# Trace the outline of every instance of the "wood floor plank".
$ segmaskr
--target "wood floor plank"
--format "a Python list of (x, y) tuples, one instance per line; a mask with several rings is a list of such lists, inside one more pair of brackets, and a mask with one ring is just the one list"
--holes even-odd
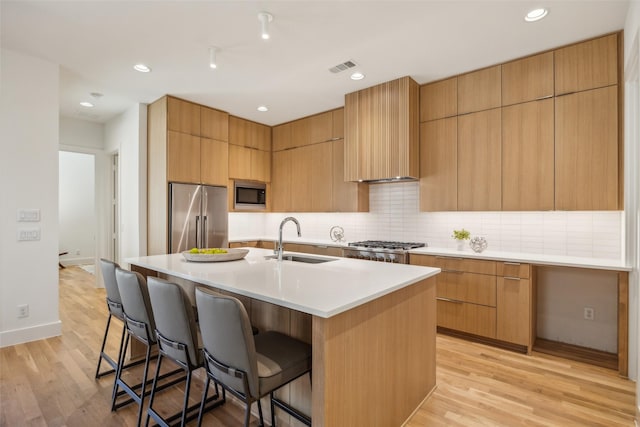
[[(536, 352), (528, 356), (440, 334), (437, 338), (437, 388), (407, 423), (406, 427), (439, 426), (632, 426), (635, 412), (635, 383), (617, 376), (617, 371)], [(0, 349), (0, 427), (29, 426), (134, 426), (137, 408), (131, 405), (112, 413), (109, 408), (113, 375), (94, 380), (97, 357), (107, 319), (105, 291), (94, 287), (94, 276), (74, 266), (60, 270), (60, 313), (63, 336)], [(203, 426), (242, 426), (243, 408), (229, 399), (229, 403), (207, 414)], [(158, 394), (158, 400), (164, 413), (171, 413), (180, 407), (183, 387)], [(114, 318), (106, 350), (115, 358), (123, 323)], [(201, 371), (196, 373), (191, 392), (191, 402), (197, 402), (201, 395), (205, 375)], [(141, 366), (128, 373), (131, 377), (140, 376)], [(252, 426), (258, 425), (254, 416)]]

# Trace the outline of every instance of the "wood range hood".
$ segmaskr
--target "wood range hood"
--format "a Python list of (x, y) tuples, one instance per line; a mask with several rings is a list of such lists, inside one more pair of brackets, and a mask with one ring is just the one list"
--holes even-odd
[(345, 95), (345, 181), (376, 182), (392, 182), (419, 179), (419, 85), (408, 76)]

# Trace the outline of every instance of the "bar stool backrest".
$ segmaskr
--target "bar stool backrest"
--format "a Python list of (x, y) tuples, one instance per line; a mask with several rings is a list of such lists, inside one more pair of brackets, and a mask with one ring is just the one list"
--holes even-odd
[[(158, 338), (161, 349), (171, 358), (181, 362), (190, 367), (195, 368), (202, 365), (202, 353), (198, 347), (197, 326), (192, 306), (186, 292), (180, 285), (161, 279), (153, 277), (148, 277), (148, 286), (151, 303), (158, 333), (168, 340), (186, 345), (186, 351), (166, 345)], [(190, 359), (187, 360), (187, 353)]]
[(130, 332), (137, 337), (147, 341), (149, 344), (156, 343), (155, 332), (156, 327), (146, 281), (140, 273), (124, 270), (120, 268), (116, 268), (116, 279), (121, 297), (124, 310), (127, 321), (127, 327)]
[(117, 317), (122, 320), (124, 320), (124, 314), (122, 308), (122, 302), (119, 290), (116, 282), (115, 269), (120, 267), (118, 264), (109, 260), (100, 258), (100, 264), (107, 296), (108, 307), (112, 315)]
[[(248, 315), (243, 305), (238, 299), (196, 287), (196, 300), (199, 316), (199, 323), (204, 347), (215, 360), (234, 369), (239, 370), (245, 373), (251, 395), (255, 398), (259, 396), (259, 391), (257, 359), (253, 334)], [(245, 390), (243, 380), (231, 374), (217, 369), (216, 377), (223, 383), (236, 390)]]

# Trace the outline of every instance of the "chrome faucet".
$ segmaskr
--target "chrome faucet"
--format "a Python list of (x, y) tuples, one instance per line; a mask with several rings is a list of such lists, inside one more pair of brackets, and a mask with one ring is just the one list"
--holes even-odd
[(297, 219), (293, 217), (285, 217), (282, 221), (279, 227), (279, 235), (277, 245), (275, 249), (275, 253), (277, 254), (279, 263), (282, 259), (283, 251), (282, 239), (282, 235), (283, 227), (287, 221), (291, 221), (296, 224), (298, 237), (301, 237), (301, 232), (300, 225)]

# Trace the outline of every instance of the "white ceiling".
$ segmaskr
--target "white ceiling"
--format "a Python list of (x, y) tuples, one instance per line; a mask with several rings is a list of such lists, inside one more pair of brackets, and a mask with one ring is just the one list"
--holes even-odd
[[(224, 110), (234, 115), (272, 125), (341, 106), (344, 102), (344, 94), (409, 74), (421, 84), (623, 28), (629, 0), (579, 1), (574, 0), (432, 1), (99, 1), (1, 1), (0, 5), (2, 47), (45, 59), (61, 65), (60, 114), (104, 123), (135, 103), (148, 103), (168, 94)], [(359, 82), (349, 80), (349, 71), (331, 75), (329, 68), (350, 58), (367, 77)], [(270, 41), (261, 40), (257, 13), (268, 10), (273, 16)], [(541, 5), (549, 7), (549, 15), (538, 23), (526, 23), (523, 18), (527, 11)], [(89, 92), (104, 93), (92, 110), (80, 107), (78, 102), (91, 99)], [(208, 46), (218, 46), (218, 70), (209, 69)], [(142, 61), (154, 70), (147, 75), (134, 71), (131, 66)], [(255, 107), (268, 104), (269, 112), (259, 113)]]

